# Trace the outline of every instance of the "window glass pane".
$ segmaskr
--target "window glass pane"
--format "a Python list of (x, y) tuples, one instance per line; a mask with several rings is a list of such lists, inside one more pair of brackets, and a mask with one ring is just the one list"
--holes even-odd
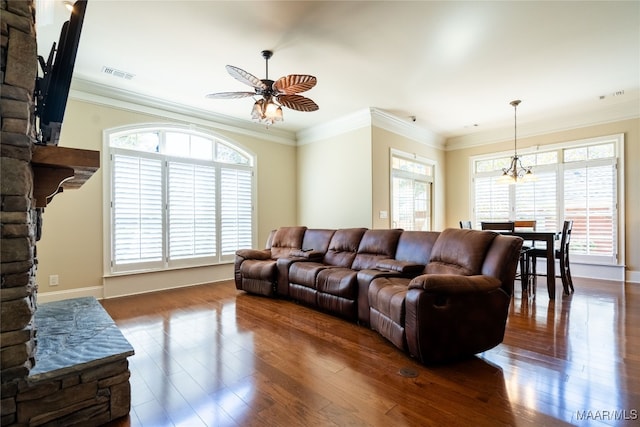
[(558, 152), (556, 151), (548, 151), (550, 152), (545, 152), (536, 154), (536, 165), (542, 165), (557, 164), (558, 162)]
[(250, 165), (249, 157), (248, 158), (236, 150), (232, 149), (232, 148), (220, 143), (216, 144), (216, 161), (232, 164)]
[(476, 161), (476, 172), (479, 173), (486, 172), (490, 172), (495, 170), (494, 164), (494, 160), (479, 160), (481, 161)]
[(588, 150), (588, 157), (590, 160), (607, 158), (611, 158), (615, 156), (614, 143), (606, 144), (600, 145), (590, 146)]
[(186, 157), (190, 157), (190, 135), (185, 133), (167, 132), (166, 133), (163, 153), (171, 156)]
[(503, 169), (507, 169), (510, 167), (511, 161), (511, 157), (503, 157), (505, 158), (495, 159), (494, 162), (494, 171), (502, 171)]
[(154, 131), (152, 132), (130, 133), (128, 134), (115, 136), (110, 139), (110, 146), (116, 148), (122, 148), (139, 151), (148, 152), (159, 152), (160, 136), (158, 131)]
[(414, 161), (397, 156), (393, 156), (392, 161), (392, 169), (404, 171), (420, 176), (433, 176), (433, 166), (418, 161)]
[(519, 155), (519, 159), (523, 167), (528, 168), (536, 165), (536, 154), (527, 154), (525, 155)]
[(588, 151), (587, 147), (578, 147), (580, 148), (564, 149), (564, 161), (565, 163), (578, 161), (582, 161), (587, 160), (588, 156)]
[(213, 152), (214, 142), (213, 140), (194, 135), (191, 135), (191, 157), (196, 159), (209, 160), (213, 160)]

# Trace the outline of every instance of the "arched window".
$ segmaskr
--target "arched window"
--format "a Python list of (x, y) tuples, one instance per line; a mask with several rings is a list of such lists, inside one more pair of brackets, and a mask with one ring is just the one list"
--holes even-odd
[(252, 247), (254, 225), (254, 157), (236, 145), (210, 134), (195, 131), (190, 128), (153, 126), (130, 128), (105, 132), (109, 164), (104, 167), (108, 189), (110, 224), (108, 236), (109, 273), (118, 273), (216, 264), (231, 261), (237, 249)]

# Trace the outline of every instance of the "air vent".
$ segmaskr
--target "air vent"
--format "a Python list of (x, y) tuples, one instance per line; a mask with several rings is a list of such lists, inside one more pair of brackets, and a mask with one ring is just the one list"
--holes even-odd
[(128, 80), (132, 80), (135, 75), (131, 73), (113, 68), (111, 67), (103, 66), (102, 68), (102, 72), (106, 74), (111, 75), (115, 77), (124, 79)]

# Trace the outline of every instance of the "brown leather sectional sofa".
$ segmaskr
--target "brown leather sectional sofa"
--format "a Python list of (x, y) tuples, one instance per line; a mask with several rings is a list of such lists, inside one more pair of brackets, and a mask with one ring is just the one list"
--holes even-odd
[(245, 249), (236, 252), (235, 267), (235, 281), (237, 289), (266, 296), (287, 298), (371, 327), (396, 346), (424, 363), (435, 363), (456, 360), (493, 348), (503, 340), (522, 239), (518, 237), (500, 235), (494, 232), (462, 229), (447, 229), (441, 232), (404, 231), (397, 229), (374, 230), (365, 228), (331, 229), (314, 229), (303, 227), (284, 227), (271, 232), (265, 250)]

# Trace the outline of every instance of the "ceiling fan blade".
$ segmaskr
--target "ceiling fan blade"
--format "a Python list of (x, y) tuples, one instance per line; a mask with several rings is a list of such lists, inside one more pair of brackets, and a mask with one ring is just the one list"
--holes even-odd
[(213, 99), (234, 99), (247, 97), (256, 95), (255, 94), (255, 92), (222, 92), (220, 93), (214, 93), (208, 94), (207, 93), (206, 98)]
[(260, 89), (264, 90), (268, 89), (267, 85), (263, 81), (259, 79), (255, 76), (237, 67), (236, 67), (227, 64), (226, 68), (229, 74), (236, 79), (241, 82), (250, 86)]
[(276, 98), (280, 104), (286, 107), (294, 110), (307, 112), (314, 111), (319, 109), (318, 105), (310, 99), (299, 95), (281, 95)]
[(291, 95), (309, 90), (315, 86), (317, 82), (316, 77), (309, 75), (303, 75), (293, 74), (282, 77), (273, 84), (273, 88), (279, 93), (287, 95)]

